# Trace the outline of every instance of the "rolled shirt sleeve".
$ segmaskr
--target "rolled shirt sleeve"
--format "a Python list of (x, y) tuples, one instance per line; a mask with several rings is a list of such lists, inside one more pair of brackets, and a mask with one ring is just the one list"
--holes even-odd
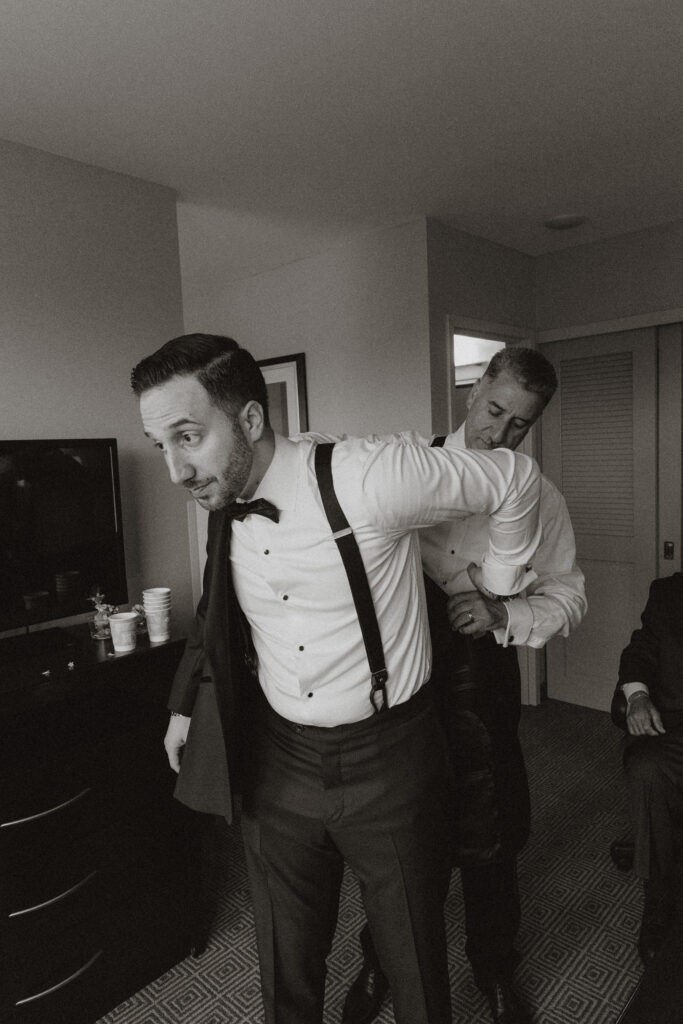
[(368, 447), (363, 479), (364, 495), (375, 508), (376, 522), (386, 531), (400, 533), (412, 528), (426, 527), (479, 513), (488, 515), (488, 538), (481, 563), (483, 585), (494, 594), (505, 596), (519, 592), (528, 580), (527, 569), (540, 542), (541, 530), (539, 519), (540, 473), (536, 463), (527, 456), (501, 449), (489, 452), (428, 447), (418, 444), (372, 443), (361, 441), (357, 443)]
[(495, 631), (496, 640), (502, 644), (526, 645), (533, 648), (541, 648), (554, 636), (566, 636), (579, 625), (587, 609), (584, 576), (575, 561), (576, 551), (574, 534), (564, 498), (555, 486), (546, 478), (542, 478), (540, 509), (542, 538), (532, 564), (536, 576), (523, 595), (512, 599), (507, 606), (509, 620), (507, 629)]

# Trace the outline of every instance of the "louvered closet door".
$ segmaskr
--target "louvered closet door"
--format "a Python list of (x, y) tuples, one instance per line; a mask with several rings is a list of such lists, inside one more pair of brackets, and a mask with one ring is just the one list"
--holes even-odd
[(582, 624), (573, 636), (551, 640), (547, 647), (548, 697), (607, 711), (616, 680), (620, 654), (638, 623), (656, 567), (657, 452), (656, 337), (654, 328), (545, 344), (541, 350), (554, 364), (560, 384), (542, 419), (543, 472), (560, 488), (567, 502), (577, 541), (577, 559), (585, 575), (589, 609)]

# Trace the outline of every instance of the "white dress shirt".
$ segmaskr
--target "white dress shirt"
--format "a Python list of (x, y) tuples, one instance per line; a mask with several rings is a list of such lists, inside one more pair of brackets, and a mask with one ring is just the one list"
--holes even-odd
[[(490, 514), (490, 532), (482, 562), (485, 587), (504, 595), (519, 590), (540, 536), (537, 520), (539, 473), (534, 461), (505, 451), (485, 453), (357, 440), (336, 444), (331, 467), (337, 496), (358, 541), (370, 585), (382, 637), (388, 673), (387, 693), (390, 706), (408, 700), (429, 678), (431, 662), (419, 547), (414, 529), (478, 512)], [(275, 455), (253, 498), (268, 498), (280, 511), (279, 524), (254, 514), (232, 524), (231, 563), (237, 597), (250, 623), (259, 666), (259, 681), (271, 706), (289, 721), (326, 727), (358, 721), (371, 715), (369, 666), (346, 574), (321, 503), (313, 465), (314, 444), (309, 437), (295, 442), (276, 435)]]
[[(539, 519), (542, 532), (541, 541), (531, 563), (536, 577), (526, 588), (523, 595), (514, 598), (504, 605), (508, 614), (507, 629), (494, 631), (498, 643), (542, 648), (552, 636), (565, 636), (580, 623), (587, 608), (584, 577), (576, 562), (575, 538), (565, 500), (553, 483), (543, 476), (541, 480)], [(449, 595), (473, 589), (466, 570), (470, 561), (480, 564), (487, 541), (489, 526), (488, 517), (474, 516), (467, 519), (441, 524), (420, 532), (422, 559), (426, 574)], [(451, 449), (466, 448), (464, 424), (457, 431), (446, 438), (444, 447)], [(406, 440), (417, 441), (417, 435), (402, 435)]]

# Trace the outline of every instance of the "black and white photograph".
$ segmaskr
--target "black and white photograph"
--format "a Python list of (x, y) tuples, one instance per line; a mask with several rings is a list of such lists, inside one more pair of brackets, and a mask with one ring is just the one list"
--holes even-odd
[(683, 6), (667, 0), (192, 0), (6, 0), (0, 23), (0, 1022), (27, 1024), (681, 1024), (683, 1012)]

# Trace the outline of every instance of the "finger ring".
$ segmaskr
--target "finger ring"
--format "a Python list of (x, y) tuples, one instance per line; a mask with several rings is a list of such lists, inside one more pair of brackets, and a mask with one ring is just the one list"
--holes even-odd
[(471, 623), (474, 621), (474, 617), (472, 613), (470, 611), (468, 614), (468, 622)]

